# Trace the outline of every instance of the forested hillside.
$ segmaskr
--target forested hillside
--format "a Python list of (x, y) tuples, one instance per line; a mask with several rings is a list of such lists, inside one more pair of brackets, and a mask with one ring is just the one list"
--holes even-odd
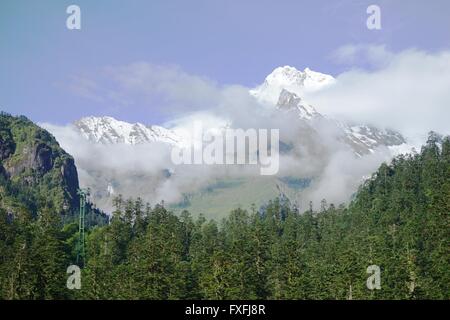
[[(17, 117), (1, 112), (0, 118), (0, 293), (1, 298), (21, 299), (19, 298), (69, 297), (66, 292), (61, 295), (61, 281), (65, 281), (65, 271), (75, 249), (78, 225), (70, 222), (77, 221), (79, 208), (79, 202), (77, 191), (79, 187), (78, 176), (73, 157), (66, 153), (51, 134), (23, 116)], [(88, 225), (102, 225), (108, 221), (107, 216), (89, 204), (90, 212), (86, 220)]]
[[(0, 209), (0, 297), (4, 299), (80, 299), (346, 299), (450, 299), (450, 139), (431, 134), (428, 141), (419, 154), (399, 156), (389, 164), (383, 164), (376, 173), (362, 185), (349, 206), (335, 206), (323, 200), (320, 208), (300, 212), (285, 199), (275, 199), (263, 208), (249, 211), (235, 210), (221, 222), (207, 221), (203, 218), (193, 219), (187, 211), (178, 217), (160, 205), (151, 208), (140, 200), (124, 200), (119, 197), (115, 201), (116, 209), (109, 225), (90, 229), (87, 241), (87, 259), (82, 272), (82, 290), (67, 290), (66, 285), (66, 268), (75, 261), (77, 224), (66, 224), (61, 231), (60, 217), (49, 210), (43, 210), (37, 219), (25, 213), (12, 218), (5, 209)], [(366, 267), (377, 264), (381, 269), (381, 289), (371, 291), (366, 286)]]

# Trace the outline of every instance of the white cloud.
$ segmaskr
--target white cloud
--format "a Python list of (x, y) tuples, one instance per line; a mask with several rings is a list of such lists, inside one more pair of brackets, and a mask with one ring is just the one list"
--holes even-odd
[(387, 127), (396, 129), (407, 135), (418, 135), (433, 129), (444, 134), (449, 134), (450, 104), (450, 51), (432, 53), (416, 50), (409, 50), (394, 54), (386, 51), (382, 48), (371, 46), (364, 48), (347, 46), (338, 50), (338, 55), (344, 58), (353, 59), (357, 53), (364, 52), (362, 57), (370, 61), (378, 63), (382, 66), (373, 71), (353, 70), (339, 74), (336, 84), (321, 91), (309, 94), (307, 98), (320, 112), (350, 121), (368, 123), (381, 127)]
[(99, 94), (99, 88), (97, 84), (94, 80), (83, 76), (77, 75), (71, 77), (68, 85), (67, 86), (69, 91), (81, 97), (89, 99), (95, 102), (103, 102), (104, 98)]
[(338, 48), (332, 55), (333, 60), (341, 64), (353, 65), (363, 63), (378, 67), (386, 65), (392, 59), (394, 55), (392, 52), (388, 51), (385, 45), (368, 45), (361, 44), (357, 45), (345, 45)]
[(186, 104), (191, 104), (192, 108), (215, 102), (213, 98), (217, 96), (219, 90), (215, 82), (204, 77), (189, 74), (183, 71), (178, 66), (159, 66), (144, 62), (140, 62), (121, 67), (112, 67), (106, 68), (106, 73), (114, 78), (117, 82), (120, 88), (127, 90), (133, 93), (139, 93), (147, 95), (160, 95), (169, 101), (178, 102), (182, 102)]
[(122, 66), (111, 66), (100, 68), (91, 73), (83, 73), (70, 77), (67, 88), (70, 92), (78, 96), (89, 99), (97, 103), (102, 103), (106, 105), (116, 105), (129, 111), (143, 108), (151, 108), (160, 113), (165, 113), (172, 116), (189, 111), (195, 111), (205, 109), (214, 109), (220, 102), (222, 88), (212, 80), (205, 77), (188, 74), (176, 66), (170, 65), (159, 66), (146, 62), (136, 62)]

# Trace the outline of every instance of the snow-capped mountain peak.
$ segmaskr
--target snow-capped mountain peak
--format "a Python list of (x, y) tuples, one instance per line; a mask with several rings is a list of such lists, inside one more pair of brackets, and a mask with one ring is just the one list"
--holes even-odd
[(91, 116), (82, 118), (74, 123), (75, 127), (79, 130), (84, 137), (93, 142), (108, 144), (122, 143), (127, 144), (136, 144), (152, 142), (161, 142), (175, 145), (180, 142), (180, 138), (172, 131), (162, 127), (153, 125), (149, 126), (139, 123), (130, 123), (118, 120), (108, 116), (98, 117)]
[(331, 126), (335, 127), (339, 133), (339, 139), (351, 147), (357, 155), (361, 155), (374, 152), (374, 149), (382, 145), (389, 147), (394, 146), (406, 145), (405, 139), (398, 133), (394, 131), (380, 129), (365, 125), (350, 125), (324, 115), (316, 111), (314, 107), (307, 103), (304, 98), (306, 93), (319, 90), (336, 82), (335, 78), (329, 75), (313, 71), (307, 67), (302, 71), (290, 66), (285, 66), (274, 69), (272, 73), (267, 76), (262, 84), (254, 89), (250, 90), (250, 94), (256, 97), (262, 103), (274, 106), (280, 110), (290, 112), (297, 112), (299, 119), (311, 125), (316, 121), (325, 121)]
[(302, 97), (304, 93), (321, 89), (335, 82), (335, 80), (332, 76), (313, 71), (307, 67), (302, 71), (290, 66), (277, 67), (267, 76), (262, 84), (250, 91), (251, 94), (263, 102), (270, 103), (275, 105), (278, 101), (278, 99), (283, 89), (284, 89), (296, 94), (297, 96)]

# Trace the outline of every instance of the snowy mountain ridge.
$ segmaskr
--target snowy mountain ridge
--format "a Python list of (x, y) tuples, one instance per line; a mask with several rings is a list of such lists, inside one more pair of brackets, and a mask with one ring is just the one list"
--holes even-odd
[[(274, 107), (283, 112), (295, 112), (300, 121), (304, 121), (307, 125), (312, 125), (316, 121), (326, 121), (337, 128), (339, 135), (339, 139), (351, 147), (358, 156), (374, 152), (375, 148), (382, 145), (389, 147), (406, 146), (406, 141), (398, 132), (376, 128), (371, 126), (345, 123), (321, 114), (312, 106), (305, 101), (303, 97), (305, 92), (321, 89), (332, 84), (336, 81), (332, 76), (313, 71), (308, 68), (301, 71), (289, 66), (275, 68), (272, 73), (267, 76), (262, 84), (248, 92), (262, 103)], [(91, 117), (83, 118), (75, 122), (75, 126), (85, 138), (92, 142), (107, 144), (123, 143), (132, 145), (136, 144), (157, 142), (180, 146), (184, 146), (186, 137), (182, 137), (178, 131), (154, 125), (145, 125), (141, 123), (129, 123), (106, 116), (102, 117)]]
[(158, 142), (167, 143), (171, 145), (176, 145), (180, 143), (181, 139), (172, 131), (160, 126), (153, 125), (149, 126), (139, 123), (132, 123), (116, 120), (115, 118), (107, 116), (101, 117), (95, 117), (91, 116), (82, 118), (74, 123), (75, 126), (85, 138), (93, 142), (107, 144), (123, 143), (128, 144), (136, 144), (154, 142)]

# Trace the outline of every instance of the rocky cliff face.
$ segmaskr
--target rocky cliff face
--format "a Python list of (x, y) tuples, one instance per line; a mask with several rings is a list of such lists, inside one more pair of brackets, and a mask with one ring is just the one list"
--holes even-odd
[(1, 177), (0, 186), (0, 205), (7, 207), (13, 202), (12, 198), (25, 197), (32, 199), (31, 203), (37, 203), (36, 210), (41, 205), (51, 206), (56, 211), (65, 214), (74, 213), (78, 207), (77, 190), (79, 186), (77, 171), (72, 157), (63, 150), (55, 139), (50, 133), (36, 125), (25, 117), (15, 117), (1, 113), (0, 118), (0, 173)]

